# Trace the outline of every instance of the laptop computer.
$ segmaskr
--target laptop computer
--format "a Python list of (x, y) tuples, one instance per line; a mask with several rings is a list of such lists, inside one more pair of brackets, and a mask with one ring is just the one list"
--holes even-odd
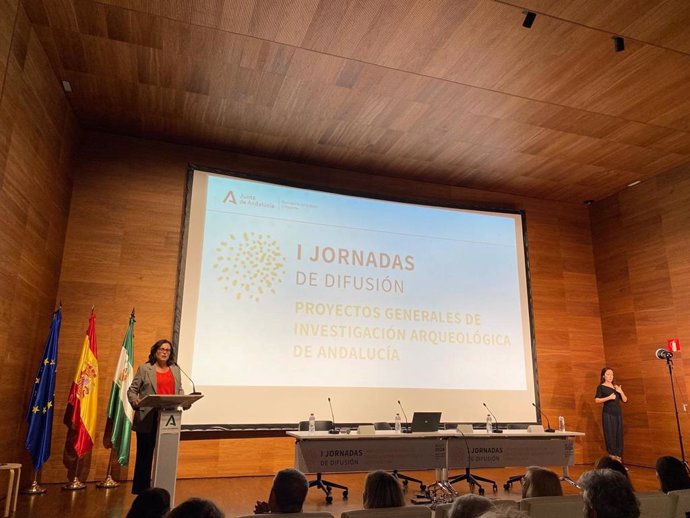
[(419, 432), (438, 432), (441, 419), (441, 412), (414, 412), (411, 429), (412, 433)]

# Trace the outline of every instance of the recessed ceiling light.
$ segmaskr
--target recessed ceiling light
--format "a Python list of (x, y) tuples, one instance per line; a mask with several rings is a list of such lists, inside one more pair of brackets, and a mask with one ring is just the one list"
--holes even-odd
[(68, 93), (72, 92), (72, 88), (70, 82), (65, 80), (63, 80), (61, 81), (64, 91)]
[(628, 187), (632, 187), (636, 185), (641, 183), (641, 181), (639, 180), (633, 182), (628, 184)]

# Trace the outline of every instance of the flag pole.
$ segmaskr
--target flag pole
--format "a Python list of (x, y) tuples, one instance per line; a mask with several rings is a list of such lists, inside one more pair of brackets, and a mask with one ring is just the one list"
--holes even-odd
[(119, 487), (120, 483), (114, 480), (111, 475), (112, 464), (113, 458), (114, 450), (115, 449), (111, 448), (108, 464), (107, 474), (104, 480), (96, 484), (96, 487), (100, 489), (107, 489)]
[(38, 480), (38, 471), (34, 468), (34, 475), (32, 484), (27, 488), (21, 491), (22, 494), (35, 495), (41, 495), (46, 493), (48, 490), (39, 485)]
[(78, 472), (79, 458), (77, 458), (75, 465), (75, 475), (73, 481), (61, 487), (64, 490), (72, 491), (84, 489), (86, 486), (86, 484), (80, 481), (78, 477)]

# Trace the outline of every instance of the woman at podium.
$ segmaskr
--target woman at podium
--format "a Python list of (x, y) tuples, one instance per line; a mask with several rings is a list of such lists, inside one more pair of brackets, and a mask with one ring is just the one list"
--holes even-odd
[(139, 408), (139, 402), (148, 395), (155, 394), (164, 395), (183, 394), (180, 369), (175, 362), (175, 355), (171, 342), (165, 339), (154, 342), (150, 350), (148, 361), (139, 367), (128, 390), (128, 399), (135, 411), (133, 426), (137, 439), (136, 461), (133, 480), (132, 493), (137, 495), (151, 486), (151, 472), (156, 440), (158, 421), (158, 412), (151, 408)]

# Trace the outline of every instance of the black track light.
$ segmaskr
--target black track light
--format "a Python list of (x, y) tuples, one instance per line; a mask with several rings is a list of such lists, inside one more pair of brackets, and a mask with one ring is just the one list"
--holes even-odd
[(623, 37), (619, 36), (612, 36), (612, 38), (614, 42), (614, 48), (615, 52), (621, 52), (625, 50), (625, 42)]
[(525, 17), (523, 21), (522, 26), (529, 29), (532, 27), (536, 17), (536, 13), (534, 12), (528, 11), (526, 10), (522, 12), (525, 16)]

